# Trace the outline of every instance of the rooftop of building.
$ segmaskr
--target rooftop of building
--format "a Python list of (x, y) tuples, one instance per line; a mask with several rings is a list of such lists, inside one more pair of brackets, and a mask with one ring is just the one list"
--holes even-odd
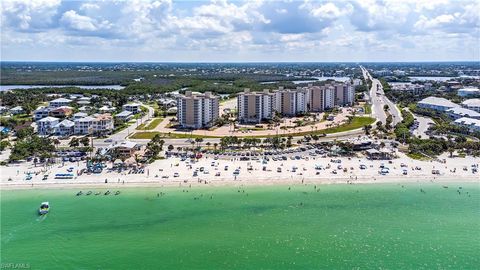
[(59, 121), (59, 119), (54, 117), (49, 117), (51, 116), (43, 118), (42, 119), (37, 122), (52, 122)]
[(64, 98), (58, 98), (50, 101), (51, 102), (55, 102), (60, 103), (58, 102), (63, 103), (68, 103), (72, 102), (72, 100)]
[(444, 98), (436, 97), (430, 96), (432, 97), (429, 97), (425, 98), (417, 103), (421, 104), (425, 104), (437, 106), (449, 107), (454, 108), (459, 107), (461, 106), (457, 104), (452, 102), (451, 101)]
[(455, 123), (465, 125), (480, 127), (480, 119), (469, 118), (467, 117), (463, 117), (454, 121)]
[(462, 102), (462, 105), (467, 106), (480, 106), (480, 100), (479, 98), (476, 98), (472, 99), (468, 99)]
[(457, 108), (454, 108), (447, 110), (447, 112), (452, 113), (459, 115), (465, 116), (467, 115), (470, 117), (480, 117), (480, 113), (477, 112), (469, 109), (459, 107), (455, 107)]

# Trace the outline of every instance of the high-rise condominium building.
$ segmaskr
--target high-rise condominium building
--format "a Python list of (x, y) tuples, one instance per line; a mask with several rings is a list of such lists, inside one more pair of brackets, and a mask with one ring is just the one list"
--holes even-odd
[(186, 91), (185, 94), (178, 97), (177, 104), (178, 109), (177, 114), (178, 121), (180, 126), (184, 128), (202, 128), (211, 127), (218, 118), (219, 116), (219, 99), (210, 92), (206, 92), (203, 94), (194, 94), (190, 91)]
[(292, 116), (303, 113), (306, 113), (308, 108), (307, 106), (308, 102), (308, 90), (303, 88), (297, 87), (297, 89), (285, 89), (281, 86), (278, 90), (274, 91), (275, 95), (275, 110), (281, 114), (287, 116)]
[(263, 120), (270, 119), (274, 116), (275, 111), (285, 116), (293, 116), (311, 111), (314, 112), (321, 112), (336, 106), (340, 106), (353, 105), (354, 99), (354, 89), (349, 82), (343, 83), (328, 84), (320, 86), (297, 87), (296, 89), (286, 89), (282, 87), (272, 92), (265, 90), (262, 92), (251, 92), (247, 89), (238, 95), (237, 101), (238, 113), (238, 119), (240, 123), (258, 123)]
[(275, 108), (275, 93), (270, 93), (268, 89), (261, 92), (250, 92), (250, 89), (246, 89), (238, 95), (237, 101), (238, 115), (238, 119), (240, 123), (259, 123), (263, 120), (270, 119), (273, 117)]
[(340, 84), (336, 84), (334, 85), (335, 89), (335, 105), (340, 106), (353, 105), (354, 101), (354, 89), (350, 83), (346, 82), (347, 83)]

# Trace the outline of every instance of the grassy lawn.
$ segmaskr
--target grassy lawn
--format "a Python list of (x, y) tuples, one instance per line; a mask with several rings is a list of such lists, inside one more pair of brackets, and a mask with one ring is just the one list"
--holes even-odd
[(407, 153), (406, 155), (411, 158), (417, 160), (426, 161), (431, 159), (421, 154), (417, 153)]
[(362, 107), (364, 107), (365, 114), (371, 114), (372, 112), (371, 108), (371, 104), (366, 104)]
[(147, 124), (145, 123), (143, 123), (136, 128), (138, 130), (150, 130), (154, 129), (162, 122), (163, 118), (155, 118)]
[[(295, 133), (286, 135), (287, 136), (300, 136), (312, 134), (328, 134), (347, 131), (357, 129), (367, 125), (375, 123), (375, 119), (370, 117), (354, 117), (351, 123), (342, 125), (338, 127), (336, 127), (320, 130), (304, 132)], [(184, 139), (193, 138), (221, 138), (217, 136), (192, 135), (188, 133), (184, 133), (180, 134), (176, 133), (172, 133), (148, 132), (137, 132), (129, 137), (132, 139), (152, 139), (156, 134), (160, 134), (163, 138), (186, 138)], [(277, 135), (265, 136), (267, 135), (260, 135), (256, 136), (237, 136), (243, 138), (260, 138), (273, 137)]]
[(327, 134), (341, 132), (352, 130), (364, 127), (364, 126), (373, 124), (375, 121), (375, 119), (370, 117), (353, 117), (352, 122), (347, 124), (341, 125), (337, 127), (329, 128), (324, 130), (320, 130), (316, 133), (325, 133)]
[(213, 136), (195, 135), (187, 134), (170, 133), (170, 134), (166, 133), (156, 132), (150, 132), (146, 131), (148, 132), (137, 132), (128, 138), (135, 139), (152, 139), (155, 135), (159, 134), (162, 138), (183, 139), (182, 138), (186, 139), (191, 138), (195, 139), (196, 138), (219, 138), (221, 137)]

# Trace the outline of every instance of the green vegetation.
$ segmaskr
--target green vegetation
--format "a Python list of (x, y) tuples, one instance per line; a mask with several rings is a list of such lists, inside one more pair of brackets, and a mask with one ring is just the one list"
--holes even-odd
[(403, 119), (400, 123), (397, 124), (394, 131), (396, 136), (397, 140), (403, 143), (406, 143), (410, 139), (412, 135), (410, 132), (410, 128), (414, 123), (414, 119), (413, 114), (408, 111), (405, 109), (401, 111), (401, 112)]
[(370, 117), (353, 117), (353, 119), (348, 123), (335, 127), (329, 128), (324, 130), (320, 130), (319, 133), (327, 133), (325, 134), (334, 133), (348, 131), (353, 130), (364, 127), (365, 126), (373, 124), (375, 121), (375, 119)]
[(34, 133), (30, 133), (22, 138), (18, 138), (12, 149), (9, 159), (10, 161), (14, 161), (23, 160), (30, 157), (34, 156), (42, 158), (42, 159), (52, 157), (54, 150), (55, 150), (54, 141), (48, 138), (44, 138), (33, 134)]
[(147, 124), (148, 123), (143, 123), (136, 128), (138, 130), (151, 130), (156, 128), (163, 120), (163, 118), (155, 118), (152, 120)]
[(426, 156), (419, 153), (407, 153), (406, 155), (411, 158), (416, 160), (425, 161), (431, 160), (430, 158)]
[(365, 114), (370, 114), (372, 113), (371, 104), (365, 104), (363, 105), (364, 111)]
[[(295, 137), (300, 136), (316, 134), (318, 135), (348, 131), (361, 128), (365, 126), (373, 124), (375, 121), (375, 119), (370, 117), (352, 117), (350, 122), (339, 126), (325, 129), (303, 132), (292, 133), (283, 137), (291, 136)], [(188, 133), (181, 133), (183, 134), (175, 133), (146, 132), (137, 132), (129, 137), (132, 139), (152, 139), (155, 135), (159, 134), (163, 138), (221, 138), (218, 136), (192, 135)], [(252, 136), (236, 136), (242, 138), (262, 138), (281, 137), (283, 136), (271, 135), (256, 135)]]
[(134, 139), (151, 139), (158, 135), (162, 138), (183, 139), (194, 138), (192, 139), (199, 138), (220, 138), (217, 136), (208, 136), (198, 135), (187, 133), (181, 133), (183, 134), (177, 133), (164, 133), (153, 131), (155, 132), (137, 132), (130, 136), (129, 138)]

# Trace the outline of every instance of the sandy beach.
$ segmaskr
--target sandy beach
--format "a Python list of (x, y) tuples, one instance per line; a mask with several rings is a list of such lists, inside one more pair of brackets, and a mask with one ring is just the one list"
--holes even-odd
[[(83, 162), (59, 164), (48, 167), (35, 166), (31, 163), (23, 163), (1, 168), (0, 190), (15, 189), (88, 188), (154, 187), (191, 186), (210, 186), (271, 185), (316, 184), (351, 184), (396, 183), (427, 182), (480, 182), (480, 174), (472, 172), (472, 168), (479, 166), (480, 158), (450, 158), (445, 155), (440, 157), (438, 161), (420, 161), (411, 159), (403, 154), (399, 154), (399, 158), (389, 161), (368, 160), (364, 158), (336, 158), (304, 157), (299, 160), (290, 159), (278, 161), (264, 161), (261, 157), (259, 160), (241, 161), (237, 159), (224, 159), (202, 158), (195, 162), (183, 161), (179, 158), (170, 158), (156, 161), (146, 167), (143, 173), (134, 173), (127, 170), (120, 172), (109, 170), (111, 163), (99, 174), (78, 174), (87, 165)], [(67, 173), (68, 168), (74, 175), (74, 179), (55, 179), (55, 173)], [(388, 173), (381, 173), (381, 166), (387, 169)], [(32, 180), (25, 180), (29, 172)], [(438, 170), (438, 174), (432, 174), (433, 170)], [(43, 180), (45, 175), (49, 175), (47, 180)], [(239, 174), (234, 174), (236, 169)]]

